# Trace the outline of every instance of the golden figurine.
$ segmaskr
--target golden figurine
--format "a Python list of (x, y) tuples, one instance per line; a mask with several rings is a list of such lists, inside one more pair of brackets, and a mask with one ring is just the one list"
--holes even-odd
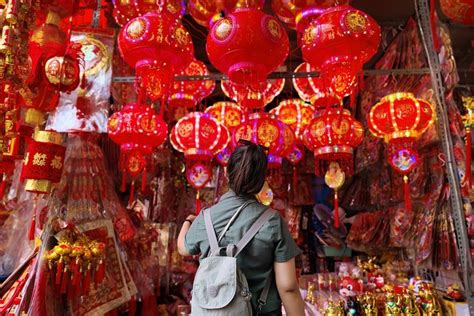
[(324, 316), (343, 316), (345, 315), (344, 310), (344, 305), (342, 305), (342, 310), (341, 307), (341, 303), (343, 304), (342, 300), (339, 304), (336, 305), (333, 301), (329, 301), (327, 306), (324, 312)]
[(442, 308), (439, 301), (434, 289), (432, 285), (428, 284), (427, 288), (424, 288), (420, 290), (419, 295), (422, 300), (422, 312), (424, 316), (439, 316), (443, 315)]
[(390, 291), (386, 293), (386, 299), (385, 304), (384, 315), (389, 316), (402, 316), (401, 299), (400, 295), (397, 295)]
[(419, 308), (416, 303), (413, 293), (406, 293), (403, 295), (404, 301), (404, 312), (403, 314), (407, 316), (421, 316), (421, 313)]

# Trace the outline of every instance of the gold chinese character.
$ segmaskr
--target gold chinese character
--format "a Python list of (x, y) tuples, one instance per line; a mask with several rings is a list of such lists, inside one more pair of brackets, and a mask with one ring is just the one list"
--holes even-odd
[(46, 165), (46, 161), (47, 155), (43, 153), (35, 153), (34, 157), (33, 158), (33, 165), (44, 166)]
[(54, 156), (54, 157), (51, 162), (51, 164), (50, 164), (52, 168), (57, 169), (61, 169), (62, 167), (62, 157), (60, 156)]

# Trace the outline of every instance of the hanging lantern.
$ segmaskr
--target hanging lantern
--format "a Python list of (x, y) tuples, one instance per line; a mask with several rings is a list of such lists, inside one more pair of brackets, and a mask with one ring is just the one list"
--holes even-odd
[(189, 183), (197, 190), (196, 203), (197, 214), (200, 212), (200, 206), (199, 191), (208, 183), (212, 176), (211, 162), (213, 157), (227, 146), (229, 141), (229, 134), (227, 128), (223, 125), (219, 123), (207, 113), (197, 112), (192, 112), (179, 120), (170, 132), (170, 140), (174, 149), (184, 154), (186, 161), (186, 176)]
[(47, 60), (44, 66), (44, 70), (46, 82), (59, 91), (69, 93), (75, 90), (79, 86), (80, 80), (80, 61), (84, 59), (84, 55), (81, 50), (81, 45), (74, 44), (69, 46), (64, 56), (55, 56)]
[(389, 145), (387, 153), (389, 163), (396, 171), (404, 176), (404, 191), (405, 203), (407, 211), (411, 211), (411, 204), (408, 174), (420, 163), (418, 154), (416, 148), (416, 139), (430, 127), (434, 123), (435, 117), (435, 112), (433, 106), (429, 103), (423, 100), (415, 98), (412, 93), (398, 92), (386, 96), (378, 103), (371, 108), (368, 120), (368, 126), (371, 133), (376, 137), (383, 138), (385, 142)]
[(164, 1), (164, 5), (160, 6), (159, 1), (151, 0), (114, 0), (112, 1), (114, 9), (113, 15), (117, 23), (121, 26), (125, 25), (127, 23), (132, 19), (146, 14), (147, 13), (157, 11), (163, 8), (177, 19), (181, 18), (184, 12), (184, 8), (181, 1), (177, 0), (171, 0)]
[(274, 79), (272, 80), (267, 80), (255, 86), (256, 87), (238, 85), (230, 81), (221, 81), (221, 88), (225, 95), (236, 102), (246, 109), (261, 109), (271, 102), (272, 102), (275, 97), (280, 94), (284, 87), (285, 83), (285, 79)]
[(335, 191), (334, 202), (334, 227), (339, 228), (339, 212), (337, 191), (344, 184), (345, 174), (351, 175), (353, 172), (353, 150), (362, 142), (364, 133), (362, 124), (354, 119), (348, 110), (330, 108), (321, 115), (313, 119), (305, 131), (303, 139), (305, 144), (308, 149), (314, 152), (315, 164), (315, 174), (320, 177), (324, 175), (326, 184)]
[(121, 30), (118, 37), (118, 45), (122, 58), (126, 61), (128, 65), (135, 68), (139, 87), (143, 89), (148, 97), (155, 100), (167, 94), (175, 75), (185, 69), (193, 59), (193, 46), (191, 37), (187, 31), (179, 21), (164, 8), (156, 12), (148, 13), (142, 16), (130, 20)]
[[(315, 108), (327, 108), (341, 103), (342, 99), (334, 95), (325, 83), (321, 76), (319, 77), (296, 77), (292, 79), (294, 89), (296, 90), (298, 94), (301, 99), (314, 105)], [(309, 64), (305, 62), (301, 64), (295, 69), (295, 73), (309, 73), (314, 72), (317, 70)]]
[(125, 191), (126, 175), (129, 175), (132, 179), (132, 186), (130, 196), (130, 202), (134, 197), (135, 178), (142, 173), (142, 179), (141, 188), (144, 192), (146, 183), (146, 173), (148, 161), (152, 153), (153, 149), (163, 144), (167, 136), (167, 125), (159, 115), (155, 114), (153, 109), (147, 106), (132, 104), (127, 105), (120, 111), (115, 113), (109, 118), (108, 125), (108, 133), (110, 138), (120, 146), (121, 155), (120, 162), (120, 168), (122, 172), (122, 190)]
[(448, 18), (457, 23), (468, 25), (474, 25), (474, 3), (470, 0), (440, 0), (439, 5), (440, 3), (441, 10)]
[(340, 98), (353, 93), (356, 87), (357, 75), (361, 72), (363, 64), (369, 60), (377, 51), (380, 41), (381, 33), (380, 28), (376, 21), (363, 12), (355, 9), (350, 6), (345, 5), (328, 9), (307, 25), (304, 31), (302, 41), (302, 48), (303, 58), (313, 66), (320, 70), (323, 78), (334, 94)]
[(255, 9), (239, 9), (220, 19), (213, 26), (207, 38), (206, 48), (208, 56), (212, 64), (220, 71), (228, 75), (230, 80), (237, 84), (244, 85), (254, 85), (264, 81), (268, 75), (284, 62), (288, 54), (289, 48), (289, 43), (288, 36), (285, 30), (275, 18)]
[[(183, 107), (188, 109), (196, 106), (198, 102), (199, 102), (211, 94), (215, 87), (215, 82), (212, 80), (195, 80), (177, 81), (175, 80), (172, 85), (169, 94), (168, 103), (171, 108), (176, 108)], [(205, 76), (209, 75), (208, 70), (204, 63), (198, 60), (194, 60), (179, 74), (183, 76)]]
[(187, 7), (188, 12), (198, 24), (208, 28), (212, 26), (212, 20), (219, 18), (219, 15), (223, 13), (226, 14), (240, 8), (253, 8), (258, 10), (262, 10), (264, 6), (264, 0), (246, 0), (248, 1), (230, 0), (217, 1), (213, 0), (189, 0)]
[(274, 115), (281, 121), (285, 124), (292, 128), (297, 138), (297, 139), (301, 140), (305, 129), (309, 124), (313, 118), (315, 110), (314, 107), (306, 103), (300, 99), (289, 99), (280, 102), (278, 106), (269, 112)]
[[(225, 101), (220, 101), (207, 108), (205, 112), (210, 114), (217, 122), (224, 125), (228, 130), (231, 136), (236, 127), (240, 125), (241, 121), (243, 120), (244, 114), (242, 110), (236, 103)], [(216, 159), (220, 165), (224, 167), (227, 166), (231, 153), (230, 146), (226, 146), (224, 149), (216, 154)]]

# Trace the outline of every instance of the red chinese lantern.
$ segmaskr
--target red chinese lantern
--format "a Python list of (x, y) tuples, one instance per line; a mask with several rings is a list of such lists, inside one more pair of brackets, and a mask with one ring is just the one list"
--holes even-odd
[(313, 118), (315, 110), (314, 107), (300, 99), (289, 99), (280, 102), (278, 106), (269, 112), (274, 115), (281, 121), (285, 124), (292, 128), (298, 140), (301, 140), (303, 136), (303, 132), (310, 123)]
[(307, 25), (304, 31), (302, 41), (302, 51), (304, 59), (314, 67), (321, 70), (322, 76), (335, 95), (341, 98), (355, 91), (357, 74), (361, 72), (363, 64), (369, 60), (377, 51), (380, 41), (381, 34), (380, 27), (373, 18), (361, 11), (345, 5), (328, 9)]
[(166, 10), (176, 18), (182, 18), (184, 8), (182, 6), (181, 1), (177, 0), (172, 0), (162, 1), (166, 3), (160, 4), (160, 1), (146, 0), (113, 0), (113, 15), (117, 23), (121, 26), (125, 25), (127, 23), (132, 19), (150, 12), (158, 11), (162, 8)]
[(259, 109), (264, 107), (271, 102), (272, 102), (275, 97), (280, 94), (284, 87), (285, 83), (285, 79), (274, 79), (272, 80), (267, 80), (264, 82), (259, 84), (255, 87), (238, 85), (230, 81), (221, 81), (221, 88), (225, 95), (236, 102), (246, 109)]
[(230, 80), (241, 85), (253, 85), (265, 81), (267, 75), (273, 71), (284, 62), (289, 50), (289, 43), (288, 36), (285, 30), (275, 18), (260, 11), (255, 9), (239, 9), (220, 19), (213, 26), (207, 38), (206, 48), (208, 56), (212, 64), (220, 71), (228, 75)]
[(474, 25), (474, 3), (470, 0), (440, 0), (440, 4), (441, 10), (448, 18), (457, 23), (469, 25)]
[(121, 111), (115, 113), (109, 118), (108, 125), (108, 133), (110, 138), (116, 143), (120, 145), (121, 155), (120, 168), (122, 172), (122, 190), (125, 191), (126, 175), (130, 175), (132, 179), (132, 187), (130, 195), (130, 201), (134, 198), (134, 186), (135, 178), (142, 173), (142, 183), (141, 190), (145, 191), (146, 179), (147, 161), (152, 153), (153, 149), (163, 144), (167, 136), (167, 125), (159, 115), (155, 114), (153, 108), (133, 103), (125, 106)]
[(416, 148), (416, 139), (434, 123), (435, 117), (435, 112), (433, 106), (429, 103), (423, 100), (415, 98), (412, 93), (398, 92), (386, 96), (378, 103), (372, 107), (369, 114), (368, 123), (369, 130), (374, 136), (382, 138), (389, 146), (387, 153), (389, 163), (396, 171), (404, 176), (404, 193), (406, 209), (411, 212), (411, 204), (408, 174), (420, 163), (418, 154)]
[[(325, 108), (340, 104), (341, 102), (341, 98), (335, 96), (328, 87), (325, 83), (321, 76), (319, 77), (296, 77), (292, 79), (294, 89), (296, 90), (298, 94), (301, 99), (312, 104), (317, 108)], [(314, 72), (317, 70), (309, 64), (305, 62), (301, 64), (295, 69), (295, 73), (305, 73)]]
[(264, 8), (264, 1), (260, 0), (250, 0), (246, 1), (232, 0), (224, 0), (220, 1), (210, 0), (189, 0), (187, 7), (188, 14), (189, 13), (197, 23), (203, 26), (208, 27), (212, 26), (212, 20), (218, 18), (221, 13), (228, 13), (233, 11), (239, 8), (252, 8), (260, 10)]
[(193, 59), (193, 45), (190, 35), (180, 22), (170, 13), (166, 9), (162, 9), (156, 12), (148, 13), (142, 16), (130, 20), (121, 30), (118, 37), (118, 46), (122, 57), (130, 66), (135, 68), (139, 85), (150, 99), (155, 100), (166, 95), (175, 75), (185, 69)]
[(211, 117), (209, 113), (196, 112), (192, 112), (179, 120), (171, 131), (170, 136), (171, 143), (174, 149), (180, 152), (183, 152), (186, 160), (186, 176), (189, 183), (197, 190), (196, 203), (196, 207), (198, 214), (200, 211), (200, 206), (199, 191), (208, 183), (212, 176), (211, 162), (213, 157), (227, 146), (229, 141), (229, 134), (227, 128)]
[[(196, 106), (196, 104), (211, 94), (215, 87), (215, 82), (212, 80), (187, 80), (185, 81), (174, 81), (170, 89), (168, 101), (169, 106), (173, 108), (183, 107), (186, 108), (192, 108)], [(198, 60), (193, 60), (180, 74), (184, 76), (205, 76), (209, 74), (208, 70), (204, 63)]]
[(308, 149), (314, 152), (315, 164), (315, 174), (321, 176), (324, 174), (326, 184), (335, 191), (334, 201), (334, 227), (339, 228), (339, 211), (337, 190), (342, 186), (345, 180), (345, 174), (352, 174), (353, 170), (353, 150), (363, 141), (364, 132), (362, 124), (353, 118), (348, 110), (330, 108), (321, 115), (313, 119), (307, 128), (304, 134), (304, 143)]
[[(220, 101), (207, 108), (205, 112), (210, 114), (215, 120), (226, 127), (231, 135), (236, 127), (240, 125), (241, 121), (243, 120), (244, 114), (242, 110), (236, 103), (225, 101)], [(220, 165), (224, 167), (227, 166), (231, 153), (228, 145), (221, 151), (216, 154), (216, 159)]]

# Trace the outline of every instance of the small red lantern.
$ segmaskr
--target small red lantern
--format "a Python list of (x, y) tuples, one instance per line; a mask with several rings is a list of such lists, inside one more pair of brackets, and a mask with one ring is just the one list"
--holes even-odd
[(252, 85), (265, 81), (267, 75), (273, 71), (284, 62), (289, 50), (289, 43), (288, 36), (285, 30), (275, 18), (260, 11), (255, 9), (239, 9), (222, 18), (216, 22), (209, 33), (207, 39), (206, 48), (208, 56), (212, 64), (219, 70), (228, 75), (230, 80), (241, 85)]
[(386, 96), (378, 103), (371, 108), (368, 120), (368, 126), (371, 133), (377, 137), (383, 138), (385, 142), (389, 144), (388, 153), (388, 160), (390, 164), (396, 171), (404, 176), (404, 182), (405, 202), (407, 210), (411, 212), (411, 204), (408, 177), (407, 175), (420, 163), (419, 158), (416, 148), (416, 139), (430, 127), (434, 123), (435, 117), (435, 112), (433, 106), (429, 103), (423, 100), (415, 98), (412, 93), (398, 92)]
[(236, 102), (246, 109), (259, 109), (265, 107), (268, 103), (272, 102), (275, 97), (280, 94), (284, 87), (285, 83), (285, 79), (274, 79), (272, 80), (267, 80), (256, 87), (238, 85), (230, 81), (221, 81), (221, 88), (225, 95)]
[(189, 183), (197, 190), (196, 203), (196, 207), (198, 214), (200, 211), (199, 190), (208, 183), (212, 176), (211, 162), (213, 157), (227, 146), (229, 141), (229, 133), (225, 126), (220, 124), (207, 113), (197, 112), (192, 112), (179, 120), (171, 131), (170, 136), (171, 143), (175, 150), (183, 152), (187, 163), (186, 172), (186, 176)]
[(185, 69), (193, 59), (193, 46), (191, 37), (187, 31), (179, 21), (170, 13), (166, 9), (162, 9), (156, 12), (148, 13), (142, 16), (130, 20), (121, 30), (118, 37), (118, 46), (122, 57), (130, 66), (135, 68), (139, 86), (144, 89), (148, 97), (155, 100), (163, 96), (167, 93), (175, 75)]
[[(243, 120), (244, 114), (242, 110), (236, 103), (225, 101), (220, 101), (209, 107), (204, 111), (210, 114), (215, 120), (226, 127), (231, 135), (236, 127), (240, 125), (241, 121)], [(216, 159), (221, 166), (227, 166), (230, 157), (231, 151), (228, 145), (224, 150), (216, 154)]]
[(342, 98), (346, 95), (352, 93), (355, 88), (357, 75), (362, 69), (363, 64), (369, 60), (377, 51), (380, 41), (381, 34), (380, 27), (373, 18), (361, 11), (345, 5), (328, 9), (317, 18), (310, 22), (306, 27), (303, 34), (302, 45), (302, 51), (304, 59), (314, 67), (321, 70), (322, 75), (331, 89), (338, 97)]
[(474, 3), (470, 0), (440, 0), (440, 4), (441, 10), (448, 18), (457, 23), (468, 25), (474, 25)]
[[(134, 178), (142, 173), (142, 191), (144, 191), (146, 182), (146, 176), (147, 160), (152, 153), (153, 149), (163, 144), (167, 136), (167, 125), (159, 115), (155, 114), (153, 109), (147, 106), (139, 105), (133, 103), (126, 106), (120, 111), (115, 113), (109, 118), (108, 125), (108, 133), (110, 138), (116, 143), (120, 145), (121, 155), (120, 167), (123, 173), (122, 184), (122, 190), (125, 190), (126, 173)], [(132, 191), (129, 198), (132, 200), (134, 196), (134, 180), (132, 180)]]
[[(156, 11), (160, 10), (164, 6), (160, 6), (159, 1), (139, 0), (129, 1), (131, 0), (112, 0), (114, 6), (113, 15), (117, 23), (121, 26), (125, 25), (127, 23), (132, 19), (146, 14), (147, 13)], [(183, 8), (180, 0), (173, 0), (171, 1), (167, 0), (165, 8), (169, 13), (173, 15), (177, 18), (181, 18), (183, 14)]]
[[(292, 79), (294, 89), (296, 90), (300, 98), (307, 102), (309, 102), (317, 108), (325, 108), (340, 104), (342, 100), (333, 94), (325, 83), (321, 76), (319, 77), (296, 77)], [(317, 70), (309, 64), (305, 62), (301, 64), (295, 69), (295, 73), (307, 73), (314, 72)]]
[(193, 18), (197, 23), (203, 26), (208, 27), (212, 26), (212, 20), (217, 17), (223, 12), (228, 13), (233, 11), (236, 9), (245, 7), (246, 8), (252, 8), (260, 10), (264, 7), (264, 0), (249, 0), (245, 1), (237, 0), (225, 0), (221, 1), (209, 0), (189, 0), (187, 7), (188, 12)]
[(310, 123), (313, 118), (315, 110), (314, 107), (306, 103), (300, 99), (289, 99), (280, 102), (278, 106), (269, 112), (274, 115), (281, 121), (285, 124), (291, 127), (295, 134), (297, 139), (301, 140), (303, 136), (303, 132)]
[(345, 180), (345, 174), (352, 174), (353, 170), (353, 150), (363, 141), (364, 132), (362, 124), (353, 118), (348, 110), (331, 108), (321, 115), (313, 119), (307, 128), (304, 134), (304, 142), (307, 148), (314, 152), (315, 162), (315, 174), (321, 177), (324, 173), (325, 181), (328, 186), (333, 189), (335, 193), (334, 202), (334, 227), (339, 228), (339, 211), (337, 190), (342, 186)]
[[(196, 106), (196, 104), (211, 94), (215, 87), (215, 82), (212, 80), (189, 80), (185, 81), (174, 81), (171, 87), (169, 94), (168, 103), (170, 107), (175, 108), (181, 107), (188, 108), (192, 108)], [(186, 76), (205, 76), (209, 74), (208, 70), (204, 63), (198, 60), (193, 60), (186, 68), (185, 70), (181, 72), (181, 75)]]

